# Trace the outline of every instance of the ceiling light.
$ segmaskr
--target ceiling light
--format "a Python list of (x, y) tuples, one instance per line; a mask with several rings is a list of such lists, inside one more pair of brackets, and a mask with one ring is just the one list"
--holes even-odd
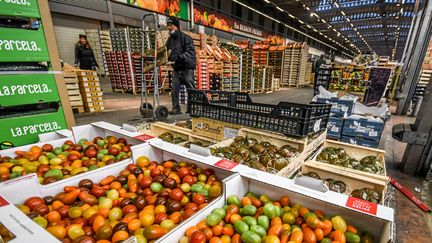
[(401, 8), (400, 13), (403, 14), (403, 8)]
[(334, 2), (334, 4), (338, 9), (340, 7), (338, 3), (336, 2)]
[(346, 20), (349, 22), (350, 22), (350, 20), (347, 16)]
[(288, 17), (294, 18), (296, 17), (290, 14), (287, 15), (290, 16)]
[(267, 3), (271, 3), (267, 0), (263, 0)]
[(308, 25), (307, 26), (307, 27), (312, 29), (312, 26)]
[(351, 23), (349, 24), (353, 27), (355, 26)]
[(311, 9), (309, 7), (305, 7), (307, 8), (305, 9), (309, 11)]
[(310, 15), (311, 17), (314, 16), (314, 13), (311, 13)]
[(323, 19), (320, 20), (324, 23), (325, 23), (327, 22)]
[(305, 23), (301, 20), (297, 20), (299, 21), (299, 23), (303, 24)]
[(279, 11), (283, 12), (284, 10), (278, 6), (276, 7)]
[(341, 13), (344, 17), (346, 15), (343, 10), (342, 12), (341, 10)]

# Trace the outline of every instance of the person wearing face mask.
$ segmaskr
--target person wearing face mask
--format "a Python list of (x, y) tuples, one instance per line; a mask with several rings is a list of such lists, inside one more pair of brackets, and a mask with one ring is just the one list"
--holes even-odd
[(79, 67), (80, 69), (87, 70), (96, 70), (96, 67), (100, 68), (99, 67), (98, 63), (96, 61), (93, 50), (87, 40), (87, 36), (83, 34), (79, 34), (79, 40), (75, 46), (75, 66)]
[(196, 67), (196, 53), (193, 41), (191, 37), (180, 30), (180, 24), (178, 19), (174, 17), (170, 17), (167, 22), (168, 27), (170, 34), (166, 44), (169, 55), (168, 59), (172, 64), (174, 70), (172, 76), (172, 93), (171, 91), (173, 109), (168, 113), (171, 115), (176, 115), (181, 114), (181, 109), (179, 101), (179, 93), (181, 84), (185, 85), (187, 89), (195, 89), (194, 80), (194, 71)]

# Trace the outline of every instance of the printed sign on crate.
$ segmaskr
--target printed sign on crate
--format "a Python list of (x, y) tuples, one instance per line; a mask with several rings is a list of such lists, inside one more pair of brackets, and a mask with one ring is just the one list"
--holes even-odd
[(134, 138), (141, 141), (147, 141), (147, 140), (155, 138), (155, 137), (145, 134), (140, 135), (135, 137)]
[(238, 164), (232, 161), (224, 159), (223, 159), (219, 161), (214, 164), (214, 166), (216, 166), (224, 169), (231, 170), (237, 166)]
[(378, 205), (374, 203), (369, 202), (364, 200), (352, 197), (348, 197), (348, 199), (346, 205), (347, 207), (361, 211), (367, 213), (374, 215), (378, 214), (377, 213), (377, 209)]

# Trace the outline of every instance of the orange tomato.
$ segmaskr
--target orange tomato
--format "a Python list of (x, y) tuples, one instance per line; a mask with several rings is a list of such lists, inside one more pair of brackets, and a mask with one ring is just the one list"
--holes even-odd
[(141, 227), (141, 221), (138, 219), (131, 219), (127, 224), (128, 228), (130, 232), (133, 232), (137, 230)]
[(281, 205), (282, 207), (289, 206), (289, 200), (288, 196), (283, 196), (280, 200)]
[(199, 222), (196, 226), (199, 230), (205, 230), (203, 229), (208, 228), (206, 221), (207, 220), (203, 220)]
[(104, 217), (107, 218), (110, 210), (109, 208), (99, 208), (98, 213), (99, 214)]
[(222, 234), (223, 232), (223, 228), (225, 227), (218, 225), (212, 227), (213, 234), (214, 236), (218, 236)]
[(105, 224), (106, 222), (105, 218), (104, 217), (100, 215), (96, 215), (93, 221), (93, 228), (94, 232), (98, 232), (99, 228)]
[(299, 230), (295, 231), (293, 231), (290, 237), (290, 241), (295, 241), (293, 242), (299, 243), (303, 242), (303, 232)]
[(211, 229), (209, 228), (207, 228), (202, 231), (206, 236), (207, 240), (209, 240), (213, 237), (213, 233)]
[(235, 234), (232, 238), (232, 241), (230, 242), (235, 243), (241, 243), (242, 241), (241, 240), (241, 236), (239, 234)]
[(323, 212), (320, 210), (314, 210), (315, 216), (316, 214), (319, 219), (320, 219), (325, 216)]
[(168, 217), (175, 223), (173, 224), (177, 224), (181, 222), (182, 218), (182, 216), (180, 212), (175, 212), (173, 213)]
[(279, 236), (282, 232), (283, 225), (281, 224), (278, 224), (271, 226), (269, 230), (268, 231), (267, 235), (272, 235)]
[(324, 237), (324, 231), (322, 229), (318, 228), (317, 227), (314, 231), (314, 232), (316, 236), (317, 241), (321, 241)]
[(58, 200), (57, 200), (53, 202), (52, 205), (51, 204), (53, 210), (57, 210), (62, 206), (64, 206), (63, 202), (62, 202)]
[(180, 177), (175, 173), (173, 172), (168, 175), (169, 178), (173, 178), (176, 182), (178, 184), (182, 183), (181, 182), (181, 181)]
[(322, 222), (324, 226), (323, 231), (324, 231), (324, 235), (327, 236), (332, 230), (332, 224), (330, 220), (326, 219), (322, 221)]
[(53, 223), (51, 222), (56, 222), (60, 220), (61, 220), (61, 216), (59, 212), (57, 211), (52, 211), (47, 214), (47, 218), (48, 222)]
[(303, 230), (303, 241), (309, 243), (315, 243), (317, 240), (317, 238), (313, 230), (308, 227), (305, 227)]
[(352, 225), (347, 225), (347, 232), (354, 233), (352, 234), (357, 234), (358, 232), (358, 230)]
[(304, 207), (300, 207), (299, 209), (299, 213), (301, 217), (305, 217), (303, 216), (310, 212), (309, 209), (308, 209)]
[(238, 214), (234, 214), (230, 217), (230, 221), (233, 225), (234, 223), (235, 222), (238, 220), (241, 220), (241, 216)]
[(338, 241), (342, 243), (346, 243), (346, 239), (345, 235), (342, 231), (338, 230), (336, 230), (334, 231), (333, 240)]
[(231, 243), (231, 237), (227, 235), (223, 235), (222, 237), (221, 235), (221, 239), (222, 243)]
[(118, 189), (122, 188), (122, 186), (120, 182), (116, 181), (112, 182), (110, 185), (111, 189), (120, 190)]
[(247, 197), (243, 197), (241, 200), (241, 204), (244, 206), (248, 205), (252, 205), (252, 203), (251, 199)]
[(271, 219), (271, 226), (278, 225), (282, 225), (283, 223), (281, 218), (279, 217), (273, 217), (275, 218)]
[(129, 238), (129, 236), (128, 232), (121, 230), (116, 232), (115, 232), (113, 236), (112, 237), (111, 241), (114, 242), (118, 242), (123, 241)]
[(107, 240), (99, 240), (95, 243), (111, 243), (111, 241)]
[(172, 161), (168, 161), (164, 162), (164, 167), (167, 168), (171, 168), (175, 166), (175, 163)]
[(198, 227), (194, 226), (190, 226), (192, 227), (189, 227), (186, 231), (185, 235), (188, 237), (191, 237), (194, 232), (199, 231)]
[(222, 243), (222, 242), (221, 238), (217, 237), (212, 237), (209, 242), (210, 243)]
[(235, 232), (233, 226), (231, 225), (226, 225), (223, 227), (222, 234), (225, 235), (230, 236), (230, 237), (234, 235)]

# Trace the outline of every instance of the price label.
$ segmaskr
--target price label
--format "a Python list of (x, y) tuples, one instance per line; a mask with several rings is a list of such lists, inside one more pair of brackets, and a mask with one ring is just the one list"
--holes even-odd
[(378, 136), (378, 132), (373, 130), (371, 130), (370, 132), (369, 130), (369, 135), (370, 137), (374, 137)]
[(224, 159), (221, 160), (214, 164), (216, 166), (227, 170), (231, 170), (238, 165), (238, 164), (232, 161)]
[(0, 197), (0, 207), (6, 206), (10, 204), (1, 196)]
[(205, 27), (201, 25), (199, 25), (199, 33), (201, 34), (205, 34)]
[(377, 209), (378, 205), (374, 203), (360, 199), (352, 197), (348, 197), (348, 199), (346, 205), (348, 207), (360, 211), (374, 215), (378, 214), (377, 213)]
[(146, 141), (155, 137), (145, 134), (140, 135), (135, 137), (134, 138), (140, 141)]

